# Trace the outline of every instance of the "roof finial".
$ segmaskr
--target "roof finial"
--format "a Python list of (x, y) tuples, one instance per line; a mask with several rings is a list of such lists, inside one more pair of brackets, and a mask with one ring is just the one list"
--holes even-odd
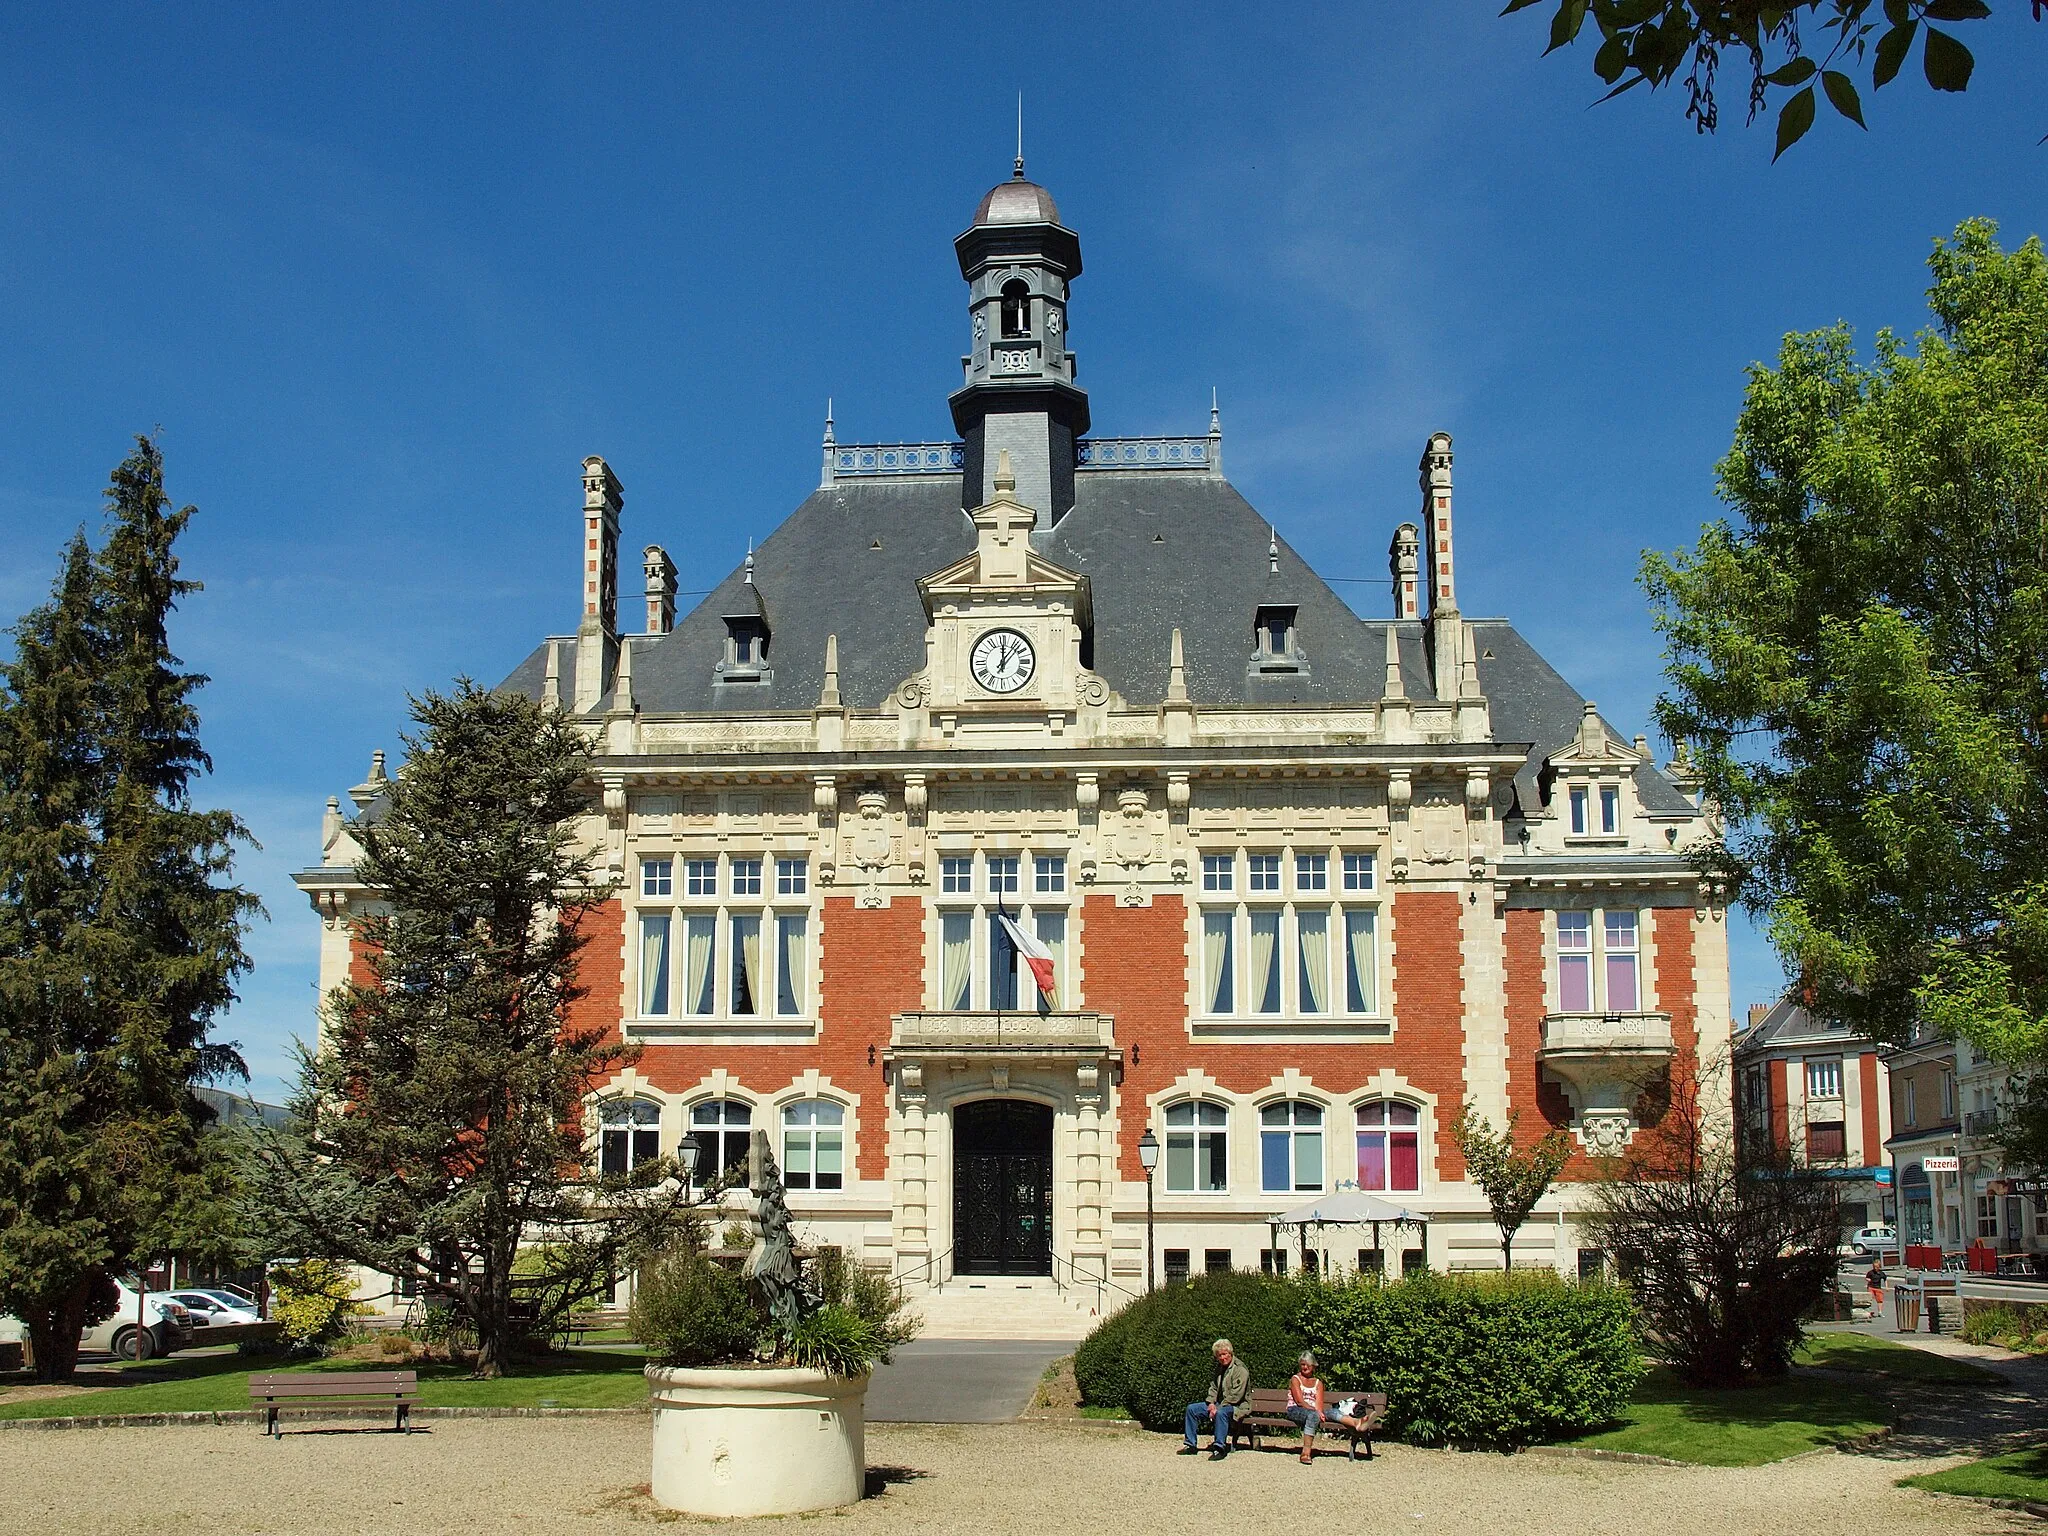
[(1212, 385), (1212, 397), (1210, 431), (1211, 437), (1220, 437), (1221, 432), (1220, 421), (1220, 412), (1217, 389)]
[(1279, 575), (1279, 551), (1277, 543), (1277, 532), (1275, 526), (1269, 523), (1269, 574)]
[(999, 494), (1014, 493), (1016, 482), (1009, 451), (1002, 448), (999, 452), (998, 463), (994, 480), (994, 490)]
[(750, 535), (744, 568), (744, 582), (750, 586), (754, 584), (754, 558), (753, 541)]
[(827, 417), (825, 424), (823, 439), (824, 444), (829, 446), (835, 443), (833, 408), (832, 397), (828, 397)]
[(1025, 180), (1025, 164), (1022, 147), (1023, 95), (1020, 89), (1017, 100), (1017, 150), (1014, 165), (1013, 180)]

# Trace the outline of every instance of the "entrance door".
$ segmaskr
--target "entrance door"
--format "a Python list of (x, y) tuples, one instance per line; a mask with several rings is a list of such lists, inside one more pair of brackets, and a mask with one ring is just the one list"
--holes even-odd
[(1018, 1100), (990, 1100), (961, 1105), (953, 1113), (955, 1212), (954, 1271), (964, 1274), (1046, 1275), (1051, 1274), (1052, 1111), (1048, 1107)]

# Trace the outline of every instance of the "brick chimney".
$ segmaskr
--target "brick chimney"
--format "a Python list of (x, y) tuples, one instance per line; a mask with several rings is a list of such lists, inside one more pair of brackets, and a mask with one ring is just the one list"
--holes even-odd
[(651, 635), (663, 635), (672, 631), (675, 622), (677, 578), (674, 563), (666, 551), (660, 545), (648, 545), (643, 556), (647, 613), (646, 632)]
[(581, 713), (593, 708), (609, 687), (618, 649), (617, 606), (619, 541), (623, 487), (602, 458), (593, 456), (583, 462), (584, 513), (583, 606), (578, 632), (574, 695), (574, 711)]
[(1419, 596), (1418, 592), (1420, 535), (1416, 523), (1404, 523), (1396, 529), (1389, 551), (1395, 619), (1412, 620), (1419, 616)]

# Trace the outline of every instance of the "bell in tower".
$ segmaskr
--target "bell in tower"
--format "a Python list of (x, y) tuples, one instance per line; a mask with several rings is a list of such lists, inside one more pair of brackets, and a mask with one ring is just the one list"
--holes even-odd
[(962, 507), (977, 507), (993, 498), (995, 466), (1005, 451), (1015, 471), (1017, 500), (1043, 513), (1042, 528), (1058, 522), (1074, 504), (1075, 440), (1089, 429), (1087, 394), (1076, 384), (1077, 362), (1066, 346), (1069, 285), (1082, 267), (1078, 236), (1061, 225), (1050, 192), (1025, 178), (1021, 155), (1012, 178), (992, 188), (982, 200), (971, 228), (954, 241), (962, 273), (968, 283), (972, 350), (964, 359), (965, 386), (949, 399), (956, 427), (965, 443)]

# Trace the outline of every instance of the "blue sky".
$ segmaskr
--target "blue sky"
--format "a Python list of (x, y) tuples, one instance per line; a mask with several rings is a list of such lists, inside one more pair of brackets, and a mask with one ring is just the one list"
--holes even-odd
[[(1694, 136), (1675, 97), (1638, 92), (1600, 108), (1585, 49), (1544, 59), (1545, 15), (1446, 0), (1426, 6), (978, 7), (390, 6), (14, 7), (0, 29), (0, 616), (44, 597), (64, 538), (99, 523), (100, 489), (134, 432), (161, 428), (172, 494), (201, 508), (183, 555), (206, 588), (176, 620), (178, 649), (213, 681), (202, 697), (214, 800), (238, 809), (263, 843), (240, 866), (270, 911), (249, 941), (257, 965), (222, 1033), (243, 1043), (259, 1094), (273, 1096), (313, 1018), (317, 923), (287, 872), (317, 861), (322, 802), (363, 777), (372, 746), (396, 747), (407, 695), (465, 672), (493, 682), (577, 611), (580, 459), (603, 453), (626, 484), (625, 541), (676, 551), (687, 588), (707, 588), (813, 486), (826, 396), (845, 440), (942, 437), (966, 329), (950, 242), (1011, 158), (1015, 91), (1026, 92), (1026, 157), (1085, 244), (1071, 321), (1099, 433), (1199, 431), (1219, 389), (1231, 478), (1329, 576), (1383, 577), (1390, 530), (1415, 508), (1415, 462), (1429, 430), (1456, 435), (1460, 598), (1469, 614), (1507, 614), (1624, 731), (1647, 729), (1660, 655), (1634, 571), (1642, 548), (1684, 545), (1716, 511), (1711, 467), (1728, 443), (1746, 368), (1791, 328), (1921, 326), (1928, 242), (1970, 214), (1996, 217), (2013, 244), (2041, 227), (2048, 123), (2036, 86), (2045, 31), (2021, 8), (1965, 31), (1980, 59), (1971, 93), (1939, 100), (1909, 78), (1867, 99), (1869, 135), (1831, 119), (1774, 168), (1768, 125), (1744, 130), (1734, 79), (1717, 139)], [(1778, 985), (1768, 947), (1737, 924), (1736, 1005)], [(1383, 612), (1383, 590), (1347, 586), (1364, 613)]]

